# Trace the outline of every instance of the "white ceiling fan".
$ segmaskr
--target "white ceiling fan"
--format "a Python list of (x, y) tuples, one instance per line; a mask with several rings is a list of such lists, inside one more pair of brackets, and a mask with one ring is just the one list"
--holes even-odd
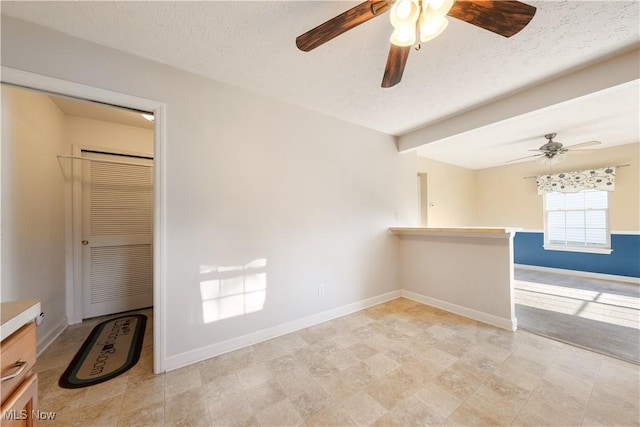
[(528, 151), (535, 151), (540, 153), (532, 155), (510, 160), (505, 163), (509, 163), (530, 158), (537, 158), (541, 163), (545, 163), (546, 161), (550, 161), (556, 162), (564, 160), (568, 151), (585, 148), (587, 147), (601, 144), (601, 141), (589, 141), (564, 147), (562, 143), (554, 141), (552, 140), (558, 135), (555, 133), (550, 133), (543, 136), (547, 139), (547, 142), (537, 149), (533, 149)]

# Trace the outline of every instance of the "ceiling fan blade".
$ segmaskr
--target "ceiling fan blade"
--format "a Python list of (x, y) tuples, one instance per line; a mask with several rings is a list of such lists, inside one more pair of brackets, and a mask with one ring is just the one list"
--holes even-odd
[(329, 41), (347, 31), (383, 13), (389, 9), (392, 1), (388, 0), (382, 0), (378, 1), (372, 0), (368, 0), (323, 23), (301, 35), (296, 38), (296, 44), (299, 49), (303, 51), (309, 51)]
[(540, 154), (539, 154), (528, 156), (527, 156), (520, 158), (510, 160), (505, 162), (505, 163), (509, 163), (517, 161), (522, 160), (529, 158), (538, 157), (544, 155), (544, 153)]
[(461, 20), (506, 37), (510, 37), (522, 30), (531, 20), (535, 14), (536, 8), (521, 2), (516, 1), (504, 0), (493, 1), (487, 0), (457, 0), (447, 15)]
[(601, 144), (601, 142), (599, 141), (588, 141), (581, 143), (572, 145), (564, 147), (563, 148), (563, 149), (567, 150), (569, 149), (574, 150), (572, 149), (587, 147)]
[(411, 47), (412, 46), (400, 47), (390, 43), (390, 49), (381, 86), (384, 88), (389, 88), (396, 85), (401, 81), (404, 70)]

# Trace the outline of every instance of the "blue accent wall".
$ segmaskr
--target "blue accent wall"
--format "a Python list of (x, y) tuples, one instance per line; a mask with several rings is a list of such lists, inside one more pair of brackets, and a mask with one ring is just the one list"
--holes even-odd
[(612, 250), (611, 254), (597, 254), (547, 250), (543, 249), (544, 237), (543, 232), (517, 232), (514, 239), (514, 253), (515, 263), (529, 265), (616, 275), (634, 277), (640, 277), (640, 235), (624, 234), (611, 234), (611, 240)]

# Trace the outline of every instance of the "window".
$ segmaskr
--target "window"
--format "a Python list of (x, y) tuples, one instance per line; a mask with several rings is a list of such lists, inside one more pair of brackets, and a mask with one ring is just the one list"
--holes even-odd
[(584, 190), (579, 192), (569, 193), (550, 192), (544, 194), (544, 217), (545, 228), (544, 233), (545, 237), (544, 248), (552, 250), (560, 250), (581, 252), (610, 253), (610, 233), (608, 223), (608, 192), (599, 190)]

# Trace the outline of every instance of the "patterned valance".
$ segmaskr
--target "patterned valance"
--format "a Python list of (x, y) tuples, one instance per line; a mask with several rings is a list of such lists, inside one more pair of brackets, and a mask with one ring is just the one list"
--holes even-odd
[(543, 194), (551, 192), (556, 192), (571, 193), (589, 189), (593, 189), (609, 191), (614, 191), (615, 183), (615, 167), (607, 167), (605, 168), (597, 168), (579, 171), (575, 171), (537, 176), (537, 180), (538, 194)]

